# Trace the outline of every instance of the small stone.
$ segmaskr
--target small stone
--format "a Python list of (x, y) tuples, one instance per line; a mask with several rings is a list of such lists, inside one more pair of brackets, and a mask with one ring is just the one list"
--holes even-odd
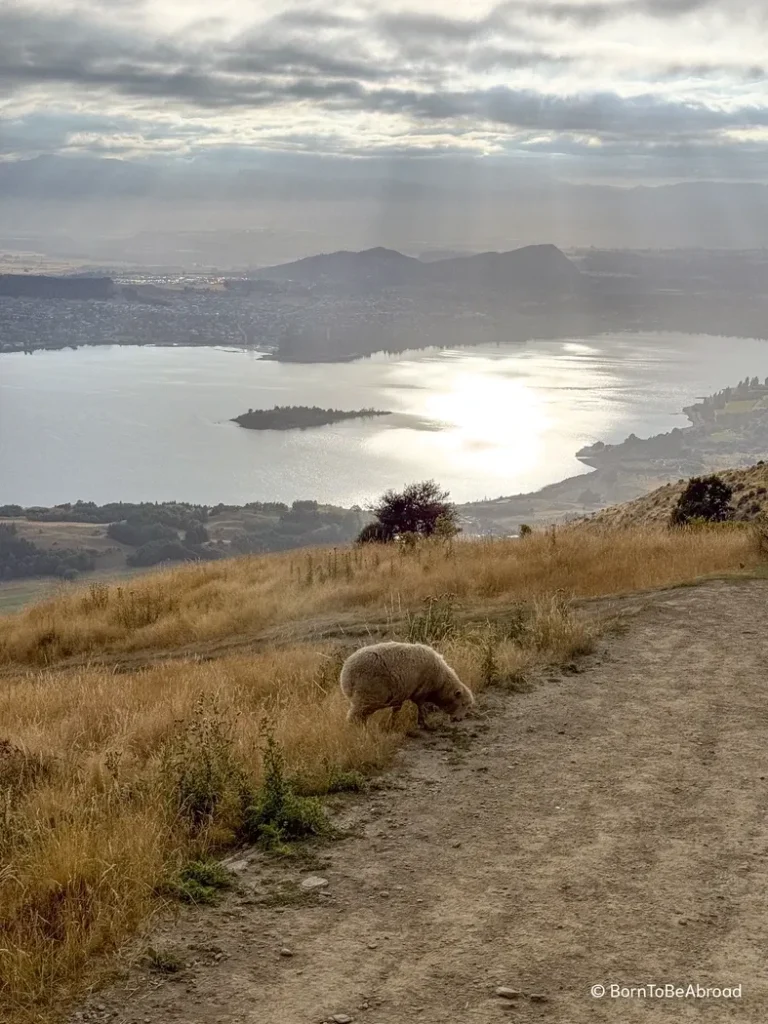
[(285, 947), (280, 950), (280, 956), (288, 958), (294, 955), (292, 951), (289, 948)]
[(496, 995), (505, 999), (516, 999), (520, 997), (521, 991), (508, 987), (501, 986), (496, 989)]
[(531, 994), (529, 998), (531, 1002), (540, 1003), (544, 1003), (548, 1001), (549, 997), (543, 994)]
[(374, 949), (378, 948), (378, 942), (374, 940), (370, 940), (367, 945), (369, 949)]
[(352, 1024), (353, 1018), (346, 1014), (334, 1014), (331, 1019), (335, 1024)]
[(387, 891), (382, 891), (377, 895), (382, 898), (388, 898), (391, 894)]
[(327, 879), (319, 876), (307, 876), (300, 884), (301, 888), (306, 891), (312, 891), (321, 889), (327, 887), (329, 883)]
[(456, 849), (461, 848), (462, 844), (460, 841), (456, 841), (451, 844), (452, 848)]

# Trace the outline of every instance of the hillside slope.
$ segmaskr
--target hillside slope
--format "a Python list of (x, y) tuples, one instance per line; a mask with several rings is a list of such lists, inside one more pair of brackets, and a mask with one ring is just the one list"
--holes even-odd
[[(591, 650), (602, 627), (590, 599), (694, 581), (707, 574), (762, 574), (765, 559), (753, 531), (728, 529), (591, 531), (569, 528), (516, 540), (380, 545), (218, 561), (136, 578), (117, 587), (73, 585), (63, 594), (0, 621), (0, 673), (4, 695), (0, 747), (0, 784), (5, 794), (0, 825), (0, 1014), (3, 1024), (45, 1024), (89, 986), (99, 983), (150, 918), (188, 893), (184, 872), (201, 858), (223, 854), (238, 842), (263, 840), (255, 810), (271, 805), (264, 751), (269, 736), (284, 759), (286, 784), (298, 795), (336, 793), (387, 767), (403, 744), (414, 715), (382, 712), (365, 729), (349, 723), (337, 676), (347, 651), (382, 638), (431, 643), (444, 654), (465, 683), (479, 694), (490, 686), (489, 704), (480, 703), (476, 724), (501, 716), (493, 733), (495, 775), (519, 757), (503, 739), (506, 732), (526, 754), (537, 787), (552, 770), (552, 748), (539, 764), (514, 721), (518, 696)], [(489, 870), (512, 840), (498, 829), (504, 815), (517, 837), (524, 810), (508, 786), (501, 786), (486, 810), (470, 785), (464, 812), (443, 818), (463, 843), (487, 833), (493, 840), (480, 858)], [(439, 933), (450, 943), (468, 920), (473, 934), (483, 934), (471, 907), (454, 906), (448, 897), (463, 881), (436, 875), (421, 839), (406, 850), (411, 864), (423, 863), (435, 896), (413, 895), (438, 914), (441, 893), (451, 930)], [(224, 914), (247, 940), (241, 951), (255, 963), (253, 951), (269, 929), (269, 915), (239, 918), (239, 906), (268, 910), (253, 892)], [(376, 890), (389, 892), (394, 907), (410, 876), (386, 852), (376, 869)], [(617, 759), (626, 752), (619, 713), (607, 732), (605, 706), (584, 706)], [(352, 840), (288, 858), (287, 865), (309, 864), (319, 854), (344, 858)], [(269, 888), (274, 859), (257, 857), (265, 901), (286, 902)], [(509, 846), (524, 874), (543, 850), (535, 838), (532, 848)], [(545, 786), (535, 835), (562, 805)], [(602, 761), (586, 763), (584, 780), (612, 777), (606, 747)], [(439, 821), (427, 817), (404, 838), (419, 830), (445, 844)], [(586, 747), (567, 756), (590, 758), (594, 743), (585, 731)], [(244, 1008), (231, 1024), (265, 1017)], [(739, 695), (752, 692), (749, 671), (740, 679)], [(147, 963), (146, 939), (131, 948)], [(608, 830), (618, 804), (598, 821)], [(605, 697), (622, 680), (610, 672)], [(752, 763), (742, 765), (743, 777), (754, 778)], [(454, 864), (436, 855), (437, 871)], [(466, 825), (477, 814), (477, 837)], [(127, 999), (118, 1018), (134, 1008)], [(742, 608), (749, 628), (755, 617)], [(303, 1016), (281, 1018), (299, 1024)]]
[[(666, 525), (673, 509), (688, 482), (684, 479), (668, 484), (629, 502), (604, 509), (589, 516), (581, 521), (594, 525), (617, 527), (648, 525)], [(768, 464), (761, 462), (752, 467), (719, 471), (717, 475), (730, 485), (734, 491), (731, 503), (735, 509), (735, 521), (748, 522), (768, 513)]]
[[(360, 835), (322, 851), (315, 864), (271, 864), (255, 851), (244, 850), (235, 861), (241, 890), (218, 909), (191, 912), (156, 929), (150, 942), (188, 966), (168, 982), (140, 967), (121, 988), (97, 995), (75, 1021), (182, 1021), (186, 1024), (309, 1024), (339, 1020), (379, 1024), (518, 1021), (557, 1024), (677, 1020), (688, 1011), (709, 1022), (768, 1020), (768, 990), (760, 952), (768, 935), (768, 791), (764, 782), (768, 722), (764, 713), (768, 623), (768, 583), (760, 581), (670, 591), (632, 603), (628, 632), (606, 642), (578, 675), (553, 674), (532, 693), (486, 697), (476, 721), (410, 746), (386, 792), (339, 806), (341, 818)], [(594, 998), (591, 986), (666, 984), (743, 987), (741, 999)], [(308, 875), (320, 875), (328, 885), (301, 898), (299, 884)], [(498, 985), (519, 991), (513, 1000), (496, 996)], [(733, 687), (733, 665), (738, 665), (739, 686)]]

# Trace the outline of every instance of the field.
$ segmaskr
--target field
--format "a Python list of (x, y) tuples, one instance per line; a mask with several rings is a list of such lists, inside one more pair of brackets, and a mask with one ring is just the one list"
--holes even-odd
[(100, 564), (103, 568), (113, 568), (125, 564), (124, 557), (131, 549), (125, 545), (120, 544), (108, 537), (105, 525), (82, 523), (47, 523), (30, 521), (22, 519), (0, 519), (0, 524), (14, 524), (18, 535), (45, 549), (89, 549), (99, 554)]
[(492, 684), (510, 693), (530, 686), (547, 665), (568, 665), (591, 649), (602, 622), (590, 610), (590, 599), (686, 583), (710, 574), (755, 574), (763, 560), (757, 534), (747, 527), (691, 531), (563, 529), (513, 541), (442, 543), (300, 552), (219, 562), (138, 577), (120, 585), (81, 586), (0, 620), (0, 776), (7, 795), (0, 827), (0, 1020), (43, 1021), (108, 972), (115, 956), (177, 889), (180, 874), (191, 861), (224, 850), (242, 836), (249, 802), (258, 801), (264, 786), (262, 751), (267, 732), (274, 737), (298, 792), (324, 794), (387, 766), (412, 724), (412, 715), (383, 713), (367, 730), (347, 724), (337, 672), (345, 652), (374, 638), (395, 637), (430, 642), (442, 650), (473, 690)]
[[(9, 520), (0, 518), (0, 524), (13, 523), (18, 535), (46, 550), (66, 549), (73, 550), (89, 549), (97, 554), (97, 570), (87, 574), (82, 578), (92, 582), (109, 583), (122, 575), (129, 576), (136, 572), (126, 565), (125, 556), (131, 549), (108, 538), (105, 526), (94, 524), (70, 523), (40, 523), (19, 519)], [(68, 586), (59, 579), (46, 577), (0, 581), (0, 615), (17, 611), (28, 604), (66, 591)]]
[[(40, 522), (23, 518), (7, 519), (0, 518), (0, 524), (12, 524), (18, 535), (45, 550), (89, 551), (96, 559), (96, 571), (84, 573), (76, 585), (84, 582), (98, 584), (133, 575), (139, 570), (127, 566), (126, 557), (137, 549), (114, 540), (107, 535), (107, 525), (75, 522)], [(274, 509), (260, 510), (233, 507), (211, 516), (205, 525), (213, 545), (231, 554), (244, 549), (230, 548), (230, 544), (245, 534), (263, 542), (266, 550), (279, 546), (285, 538), (272, 533), (279, 526), (280, 512)], [(61, 580), (56, 577), (0, 581), (0, 613), (18, 610), (29, 602), (61, 589)], [(305, 525), (308, 532), (348, 516), (351, 523), (343, 537), (352, 539), (359, 530), (357, 515), (333, 506), (321, 505), (318, 509), (319, 518), (317, 524), (310, 519)], [(294, 531), (290, 539), (297, 545), (316, 543), (311, 537)]]

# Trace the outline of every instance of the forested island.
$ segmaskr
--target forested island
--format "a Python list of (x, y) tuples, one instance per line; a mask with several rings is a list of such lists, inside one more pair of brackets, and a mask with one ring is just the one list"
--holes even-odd
[(391, 415), (390, 412), (368, 408), (350, 411), (303, 406), (276, 406), (270, 410), (259, 410), (249, 409), (248, 412), (236, 417), (231, 421), (246, 429), (259, 430), (277, 430), (304, 429), (326, 425), (350, 419)]

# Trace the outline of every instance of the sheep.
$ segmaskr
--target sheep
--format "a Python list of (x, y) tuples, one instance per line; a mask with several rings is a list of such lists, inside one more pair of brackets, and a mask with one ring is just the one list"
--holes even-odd
[(475, 700), (471, 690), (461, 682), (455, 672), (438, 652), (427, 645), (397, 642), (382, 642), (360, 648), (347, 658), (341, 669), (340, 684), (342, 692), (351, 702), (347, 718), (351, 722), (363, 723), (375, 712), (386, 707), (399, 709), (407, 699), (417, 704), (419, 725), (423, 725), (425, 720), (424, 704), (431, 703), (449, 713), (454, 720), (462, 718), (474, 704)]

